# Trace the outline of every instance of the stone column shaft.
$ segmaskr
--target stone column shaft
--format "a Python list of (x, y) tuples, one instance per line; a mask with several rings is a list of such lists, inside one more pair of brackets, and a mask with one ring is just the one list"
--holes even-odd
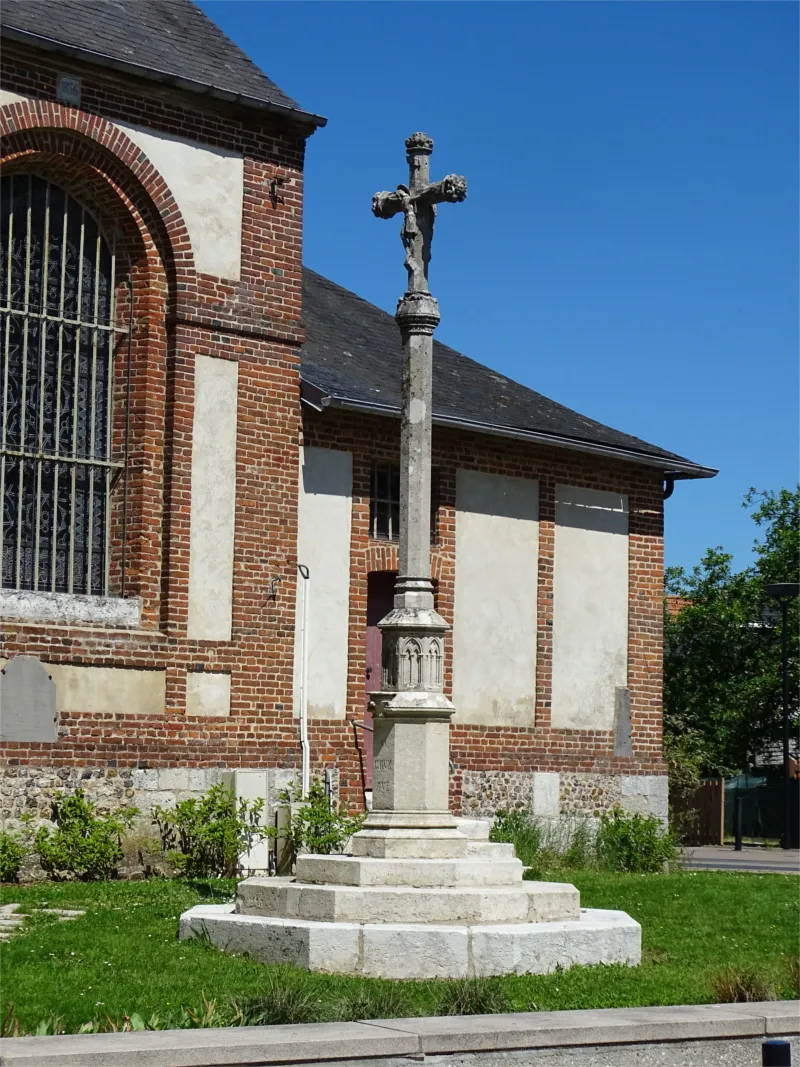
[(431, 451), (432, 447), (431, 400), (432, 354), (432, 338), (430, 334), (408, 333), (404, 340), (404, 358), (400, 469), (400, 519), (399, 574), (426, 579), (430, 574)]

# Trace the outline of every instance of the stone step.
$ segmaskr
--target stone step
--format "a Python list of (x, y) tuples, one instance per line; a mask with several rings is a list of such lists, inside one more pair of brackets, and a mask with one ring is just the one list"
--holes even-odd
[(437, 923), (441, 924), (547, 922), (577, 919), (580, 911), (578, 890), (570, 884), (524, 881), (512, 886), (478, 887), (437, 887), (357, 886), (302, 884), (290, 878), (270, 878), (254, 877), (243, 881), (238, 885), (236, 913), (287, 919), (299, 919), (325, 922), (386, 923)]
[(514, 847), (512, 843), (498, 843), (486, 841), (470, 840), (468, 843), (468, 856), (473, 857), (480, 857), (495, 860), (500, 860), (515, 857)]
[(472, 841), (488, 841), (493, 819), (476, 819), (461, 817), (456, 817), (456, 822), (458, 830), (465, 836)]
[(579, 964), (639, 964), (641, 956), (641, 927), (625, 913), (617, 911), (583, 910), (568, 921), (554, 922), (466, 925), (379, 923), (368, 924), (320, 922), (236, 914), (232, 905), (198, 905), (180, 916), (180, 940), (201, 936), (228, 952), (243, 953), (269, 964), (289, 964), (316, 972), (339, 973), (393, 979), (460, 978), (466, 975), (541, 974)]
[[(509, 846), (511, 853), (469, 855), (462, 859), (381, 859), (349, 856), (305, 855), (298, 857), (296, 865), (296, 881), (300, 883), (364, 886), (448, 887), (511, 885), (522, 881), (523, 865), (513, 854), (513, 846)], [(493, 846), (479, 842), (478, 846), (492, 848)]]

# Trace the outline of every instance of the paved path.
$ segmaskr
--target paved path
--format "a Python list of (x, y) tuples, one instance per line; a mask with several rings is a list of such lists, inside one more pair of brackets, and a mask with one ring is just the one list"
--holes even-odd
[(736, 852), (731, 844), (723, 846), (704, 846), (686, 849), (683, 865), (686, 869), (724, 870), (800, 874), (800, 850), (769, 849), (754, 847), (744, 847), (741, 852)]

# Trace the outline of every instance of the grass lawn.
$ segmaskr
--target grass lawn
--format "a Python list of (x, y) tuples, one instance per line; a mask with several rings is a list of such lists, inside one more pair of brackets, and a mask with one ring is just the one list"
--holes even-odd
[[(326, 976), (264, 965), (247, 958), (229, 956), (202, 942), (176, 941), (178, 914), (198, 901), (217, 902), (233, 898), (234, 883), (136, 882), (46, 884), (34, 887), (2, 886), (1, 902), (18, 902), (33, 915), (26, 930), (0, 946), (0, 974), (3, 1008), (12, 1003), (23, 1032), (31, 1032), (46, 1016), (60, 1016), (68, 1033), (94, 1018), (118, 1020), (135, 1012), (145, 1018), (202, 1005), (203, 996), (220, 1004), (275, 995), (275, 988), (297, 990), (306, 1001), (297, 1020), (440, 1013), (452, 1009), (446, 982), (393, 982)], [(643, 925), (643, 965), (575, 968), (566, 973), (493, 979), (499, 1010), (541, 1010), (711, 1002), (713, 976), (728, 966), (759, 972), (781, 999), (799, 996), (791, 986), (789, 960), (797, 955), (800, 924), (800, 880), (787, 875), (690, 872), (662, 875), (624, 875), (581, 871), (552, 876), (579, 887), (583, 906), (624, 909)], [(34, 913), (41, 906), (87, 909), (84, 917), (64, 923)]]

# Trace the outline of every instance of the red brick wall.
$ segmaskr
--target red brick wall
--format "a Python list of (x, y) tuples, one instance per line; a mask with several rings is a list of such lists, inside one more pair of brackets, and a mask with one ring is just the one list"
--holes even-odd
[[(432, 572), (437, 581), (437, 609), (452, 625), (455, 571), (455, 487), (458, 468), (539, 480), (539, 546), (537, 667), (535, 723), (531, 728), (454, 724), (451, 733), (451, 758), (456, 768), (451, 780), (451, 803), (455, 811), (461, 808), (461, 773), (468, 770), (511, 771), (559, 771), (636, 774), (664, 774), (661, 756), (661, 666), (663, 594), (663, 512), (661, 474), (643, 466), (607, 460), (583, 454), (437, 427), (434, 431), (433, 464), (439, 471), (438, 542), (432, 546)], [(628, 669), (632, 714), (634, 758), (614, 758), (612, 732), (555, 729), (550, 726), (555, 485), (559, 483), (629, 494), (629, 575), (630, 587)], [(359, 721), (363, 715), (367, 576), (371, 570), (397, 570), (397, 546), (369, 538), (370, 469), (374, 460), (397, 460), (399, 453), (399, 421), (329, 409), (323, 414), (304, 412), (304, 443), (310, 446), (344, 449), (353, 452), (350, 631), (348, 675), (348, 715)], [(446, 642), (445, 687), (449, 695), (452, 687), (452, 641)], [(339, 784), (345, 794), (355, 783), (344, 780)]]
[[(57, 744), (6, 744), (2, 754), (10, 763), (115, 766), (202, 766), (293, 765), (297, 760), (297, 732), (291, 718), (297, 482), (300, 421), (298, 350), (300, 345), (303, 133), (262, 113), (212, 106), (196, 96), (149, 85), (3, 41), (2, 87), (37, 99), (1, 108), (4, 162), (17, 173), (35, 169), (86, 202), (97, 215), (121, 227), (132, 264), (134, 314), (126, 590), (143, 598), (141, 631), (7, 624), (0, 632), (0, 654), (30, 653), (50, 662), (166, 670), (166, 715), (78, 715), (62, 717)], [(200, 353), (238, 361), (239, 379), (233, 621), (231, 642), (189, 640), (185, 637), (188, 600), (190, 475), (195, 356)], [(240, 152), (244, 157), (242, 280), (230, 282), (195, 272), (189, 236), (169, 187), (142, 152), (109, 122), (116, 119)], [(186, 670), (229, 670), (233, 675), (230, 719), (189, 718), (184, 714)], [(73, 72), (82, 78), (81, 109), (55, 103), (56, 73)], [(121, 536), (118, 506), (114, 513), (115, 568), (119, 567)], [(281, 576), (274, 601), (268, 598), (270, 578)], [(270, 199), (270, 180), (280, 178), (278, 201)]]

